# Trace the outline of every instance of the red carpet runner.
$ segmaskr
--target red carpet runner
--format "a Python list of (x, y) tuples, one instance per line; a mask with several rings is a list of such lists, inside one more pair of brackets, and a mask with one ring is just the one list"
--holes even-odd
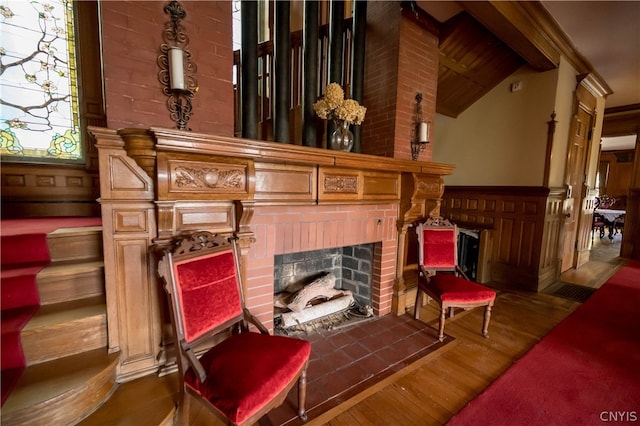
[(450, 421), (450, 425), (592, 425), (613, 422), (637, 423), (640, 419), (640, 262), (632, 261), (610, 279), (573, 313), (552, 330), (549, 334)]
[(1, 317), (0, 364), (2, 373), (1, 382), (1, 404), (3, 404), (20, 377), (26, 365), (20, 337), (20, 332), (38, 309), (40, 303), (37, 286), (36, 276), (50, 261), (49, 250), (47, 244), (47, 234), (61, 228), (93, 226), (101, 226), (101, 218), (57, 218), (10, 219), (1, 221), (0, 234), (0, 256), (1, 262), (0, 291)]

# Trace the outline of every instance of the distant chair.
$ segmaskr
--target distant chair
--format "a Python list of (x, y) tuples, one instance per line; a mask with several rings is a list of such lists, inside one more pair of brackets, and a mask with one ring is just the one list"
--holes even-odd
[(439, 340), (444, 341), (444, 330), (447, 311), (451, 317), (455, 308), (469, 309), (482, 306), (485, 308), (482, 330), (483, 337), (488, 337), (488, 328), (492, 309), (496, 296), (496, 292), (475, 282), (470, 281), (457, 264), (457, 248), (458, 230), (456, 226), (444, 218), (430, 218), (417, 226), (419, 246), (419, 270), (418, 283), (414, 313), (415, 319), (419, 319), (419, 311), (421, 307), (423, 293), (434, 299), (440, 305)]
[(593, 242), (594, 236), (597, 233), (599, 233), (600, 240), (604, 237), (606, 224), (604, 217), (600, 214), (594, 211), (593, 218), (592, 229), (592, 233), (591, 237)]
[[(206, 232), (197, 232), (178, 239), (173, 247), (165, 250), (158, 266), (158, 272), (165, 282), (165, 289), (168, 294), (176, 340), (177, 359), (181, 382), (181, 398), (179, 403), (177, 424), (189, 425), (190, 395), (201, 402), (228, 424), (252, 425), (268, 412), (282, 403), (294, 385), (298, 383), (298, 416), (305, 422), (306, 371), (310, 354), (310, 343), (303, 339), (270, 335), (265, 327), (244, 306), (235, 239)], [(199, 358), (196, 355), (197, 343), (206, 337), (219, 341)], [(261, 333), (248, 332), (249, 323), (253, 324)]]
[(614, 234), (620, 233), (621, 234), (623, 233), (625, 217), (622, 215), (614, 220), (613, 226), (614, 228)]

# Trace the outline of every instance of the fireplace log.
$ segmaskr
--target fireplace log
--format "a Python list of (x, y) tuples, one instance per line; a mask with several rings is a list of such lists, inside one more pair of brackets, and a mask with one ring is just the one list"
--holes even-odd
[(287, 306), (289, 309), (295, 312), (301, 312), (308, 304), (312, 300), (320, 298), (329, 299), (338, 294), (343, 293), (342, 291), (334, 288), (335, 286), (336, 278), (334, 274), (328, 273), (306, 285), (300, 290), (296, 292), (292, 299)]
[(283, 313), (281, 317), (282, 321), (282, 327), (287, 328), (301, 324), (333, 314), (349, 308), (354, 301), (353, 295), (350, 291), (346, 290), (342, 291), (343, 295), (335, 299), (330, 300), (304, 309), (300, 312), (289, 312)]

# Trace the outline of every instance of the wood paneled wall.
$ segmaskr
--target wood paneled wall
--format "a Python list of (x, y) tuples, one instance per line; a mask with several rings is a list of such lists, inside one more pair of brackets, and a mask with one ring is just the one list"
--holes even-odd
[(601, 177), (601, 179), (606, 179), (604, 183), (604, 190), (603, 194), (606, 194), (617, 199), (614, 208), (625, 208), (632, 177), (634, 164), (634, 150), (623, 150), (619, 151), (610, 151), (602, 152), (600, 156), (600, 163), (606, 162), (608, 165), (608, 172), (606, 177)]
[(100, 207), (97, 201), (99, 194), (98, 171), (90, 171), (81, 166), (48, 165), (21, 163), (11, 163), (3, 162), (1, 170), (2, 190), (1, 214), (3, 218), (37, 217), (46, 216), (100, 216)]
[(562, 207), (565, 191), (560, 188), (552, 190), (541, 187), (445, 187), (441, 211), (444, 217), (448, 218), (462, 227), (473, 229), (492, 229), (492, 244), (486, 246), (489, 253), (482, 253), (488, 263), (490, 279), (512, 289), (538, 291), (553, 283), (559, 275), (559, 262), (558, 243), (563, 222)]

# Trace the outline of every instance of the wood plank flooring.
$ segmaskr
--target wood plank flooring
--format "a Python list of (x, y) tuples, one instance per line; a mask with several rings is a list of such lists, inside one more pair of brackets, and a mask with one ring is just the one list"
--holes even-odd
[[(355, 426), (360, 425), (440, 425), (445, 423), (542, 338), (557, 324), (579, 306), (577, 302), (541, 293), (500, 291), (495, 305), (489, 330), (490, 339), (481, 337), (482, 309), (463, 312), (447, 320), (445, 332), (457, 340), (440, 350), (427, 356), (307, 423), (311, 425)], [(153, 377), (122, 385), (112, 400), (83, 422), (82, 425), (149, 425), (163, 424), (176, 398), (175, 374), (164, 378)], [(598, 256), (578, 271), (572, 271), (562, 277), (564, 281), (597, 288), (623, 264), (615, 251), (611, 250), (609, 255)], [(224, 424), (195, 402), (192, 406), (191, 426), (199, 426)], [(437, 326), (437, 306), (432, 303), (421, 308), (421, 320)], [(132, 401), (141, 401), (133, 406)]]

